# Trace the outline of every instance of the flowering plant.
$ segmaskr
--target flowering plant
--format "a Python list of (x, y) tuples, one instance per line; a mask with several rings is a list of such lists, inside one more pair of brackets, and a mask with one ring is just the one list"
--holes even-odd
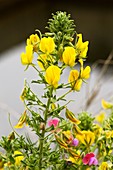
[[(102, 112), (96, 119), (86, 112), (83, 112), (76, 115), (68, 108), (68, 103), (72, 102), (65, 97), (70, 93), (80, 91), (83, 84), (90, 76), (91, 67), (89, 66), (84, 67), (84, 63), (87, 57), (88, 46), (89, 42), (87, 41), (83, 42), (82, 38), (82, 34), (76, 34), (74, 21), (70, 19), (70, 15), (67, 15), (66, 12), (57, 11), (48, 22), (48, 31), (44, 35), (38, 30), (36, 30), (36, 34), (33, 34), (27, 39), (26, 52), (21, 54), (21, 63), (26, 66), (26, 71), (30, 66), (37, 72), (37, 80), (32, 80), (31, 83), (38, 86), (42, 85), (43, 91), (42, 97), (38, 95), (38, 88), (36, 93), (32, 90), (27, 81), (25, 79), (24, 87), (20, 97), (25, 107), (25, 109), (17, 123), (7, 138), (3, 136), (0, 142), (0, 147), (5, 150), (0, 155), (0, 169), (8, 170), (9, 169), (14, 170), (18, 169), (25, 170), (74, 170), (97, 169), (102, 170), (113, 169), (112, 161), (113, 162), (112, 150), (113, 148), (113, 104), (102, 100), (102, 105), (104, 109), (110, 109), (111, 113), (107, 119), (103, 122), (104, 115)], [(16, 132), (16, 128), (23, 128), (23, 126), (28, 126), (36, 135), (36, 139), (34, 143), (29, 136), (20, 135)], [(62, 82), (62, 78), (67, 68), (70, 71), (66, 83)], [(62, 90), (63, 94), (57, 95)]]

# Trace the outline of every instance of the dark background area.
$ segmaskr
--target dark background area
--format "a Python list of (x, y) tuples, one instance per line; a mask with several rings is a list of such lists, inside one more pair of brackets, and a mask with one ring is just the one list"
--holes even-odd
[(1, 53), (15, 45), (26, 41), (27, 37), (31, 34), (35, 32), (35, 29), (39, 29), (42, 32), (46, 32), (45, 27), (49, 18), (51, 18), (51, 13), (55, 13), (57, 11), (65, 11), (71, 14), (71, 18), (75, 20), (76, 28), (77, 32), (83, 34), (83, 39), (84, 41), (88, 40), (90, 42), (88, 56), (88, 61), (94, 61), (98, 59), (106, 59), (109, 54), (113, 48), (113, 0), (84, 0), (86, 1), (81, 0), (75, 1), (77, 0), (54, 0), (56, 1), (48, 0), (0, 0), (0, 36), (1, 40), (0, 45), (0, 51)]

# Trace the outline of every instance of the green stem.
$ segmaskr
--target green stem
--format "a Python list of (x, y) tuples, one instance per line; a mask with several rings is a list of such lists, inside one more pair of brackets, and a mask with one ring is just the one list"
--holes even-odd
[[(42, 168), (42, 164), (43, 154), (43, 149), (45, 134), (46, 130), (45, 127), (42, 131), (42, 132), (39, 145), (39, 170), (43, 169)], [(51, 86), (50, 91), (50, 96), (48, 98), (47, 105), (46, 109), (44, 113), (44, 118), (45, 126), (46, 126), (48, 115), (50, 105), (51, 101), (52, 93), (53, 92), (53, 88)]]
[(61, 100), (62, 99), (73, 90), (70, 90), (68, 91), (57, 99), (57, 101)]

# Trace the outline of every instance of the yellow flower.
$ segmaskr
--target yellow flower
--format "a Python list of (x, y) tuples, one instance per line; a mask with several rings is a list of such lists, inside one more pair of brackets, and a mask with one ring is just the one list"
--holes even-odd
[(73, 124), (73, 129), (72, 127), (73, 134), (74, 132), (77, 136), (78, 135), (82, 136), (83, 134), (79, 127), (75, 124)]
[(48, 54), (52, 53), (55, 49), (55, 44), (53, 38), (49, 37), (47, 38), (45, 37), (41, 39), (39, 47), (42, 52)]
[(25, 100), (27, 92), (26, 88), (24, 86), (24, 90), (23, 88), (22, 92), (20, 96), (20, 100), (23, 102)]
[(64, 140), (63, 140), (57, 135), (55, 135), (56, 140), (59, 144), (60, 146), (66, 149), (67, 149), (68, 145), (66, 144)]
[(82, 122), (78, 120), (75, 116), (70, 110), (66, 109), (66, 114), (65, 112), (67, 119), (69, 119), (72, 123), (79, 124)]
[(90, 76), (91, 69), (90, 66), (86, 66), (84, 70), (83, 65), (83, 60), (81, 58), (79, 61), (81, 65), (80, 71), (80, 75), (81, 79), (88, 79)]
[(48, 61), (49, 63), (49, 64), (53, 62), (54, 60), (51, 55), (44, 54), (40, 54), (42, 55), (39, 55), (38, 59), (38, 63), (40, 67), (40, 68), (45, 70), (48, 66)]
[(70, 158), (66, 160), (73, 163), (76, 163), (76, 159), (72, 158), (74, 157), (68, 157)]
[(109, 167), (107, 162), (101, 162), (103, 163), (99, 166), (99, 170), (108, 170)]
[(80, 91), (82, 84), (82, 79), (78, 79), (76, 82), (74, 89), (74, 90), (79, 91)]
[(96, 120), (100, 123), (104, 123), (103, 122), (105, 118), (105, 114), (106, 113), (102, 112), (100, 114), (96, 116)]
[(63, 53), (63, 57), (62, 55), (63, 59), (63, 61), (65, 64), (71, 66), (69, 67), (73, 67), (75, 64), (75, 58), (76, 60), (75, 54), (76, 56), (75, 49), (72, 47), (65, 47), (65, 49)]
[(108, 102), (103, 99), (102, 100), (102, 105), (103, 109), (109, 109), (113, 108), (113, 103)]
[(106, 137), (107, 138), (111, 138), (112, 137), (113, 139), (113, 130), (111, 131), (105, 131)]
[(67, 161), (71, 161), (70, 162), (79, 164), (81, 160), (80, 159), (80, 151), (78, 149), (75, 154), (71, 149), (69, 149), (69, 153), (73, 156), (70, 156), (67, 160)]
[(84, 79), (88, 79), (90, 76), (91, 69), (90, 66), (86, 66), (85, 69), (84, 68), (81, 72), (81, 78)]
[(69, 76), (68, 80), (71, 84), (73, 91), (75, 88), (76, 80), (78, 79), (79, 75), (79, 74), (78, 70), (71, 70)]
[(82, 84), (82, 79), (79, 79), (79, 74), (78, 70), (71, 70), (69, 76), (68, 80), (71, 84), (72, 90), (80, 91)]
[(4, 168), (4, 164), (1, 158), (0, 161), (0, 170), (4, 170), (4, 169), (3, 166)]
[(41, 54), (38, 58), (38, 63), (41, 69), (45, 69), (44, 68), (47, 64), (46, 60), (47, 58), (47, 54)]
[(65, 131), (64, 130), (62, 134), (63, 134), (64, 141), (66, 138), (67, 143), (68, 142), (72, 141), (73, 137), (71, 131), (69, 130)]
[(16, 165), (20, 165), (21, 161), (25, 158), (24, 157), (20, 151), (14, 151), (15, 166)]
[(79, 58), (86, 58), (87, 53), (88, 49), (88, 44), (90, 43), (88, 41), (84, 42), (82, 42), (82, 34), (78, 34), (78, 36), (77, 34), (78, 40), (76, 44), (76, 56), (79, 56)]
[(29, 36), (31, 37), (27, 39), (27, 45), (33, 45), (33, 51), (35, 51), (36, 52), (38, 48), (38, 46), (37, 46), (40, 41), (40, 39), (37, 34), (33, 34)]
[(100, 136), (102, 131), (102, 127), (101, 127), (97, 124), (95, 124), (94, 131), (93, 131), (96, 137), (99, 137)]
[(28, 45), (27, 47), (26, 45), (26, 53), (22, 53), (21, 56), (21, 61), (23, 65), (27, 65), (32, 63), (33, 57), (33, 46), (32, 45)]
[(82, 142), (83, 144), (88, 146), (93, 144), (95, 140), (95, 134), (93, 132), (89, 131), (82, 131), (82, 134), (84, 135), (77, 134), (76, 137), (80, 142), (81, 140), (81, 144)]
[(21, 116), (17, 124), (18, 125), (13, 126), (16, 128), (23, 128), (24, 123), (26, 123), (27, 114), (26, 113), (26, 109), (23, 114)]
[(58, 82), (60, 79), (60, 75), (61, 71), (59, 67), (52, 65), (48, 67), (46, 71), (45, 77), (46, 81), (49, 85), (51, 85), (55, 88), (59, 87), (58, 86)]

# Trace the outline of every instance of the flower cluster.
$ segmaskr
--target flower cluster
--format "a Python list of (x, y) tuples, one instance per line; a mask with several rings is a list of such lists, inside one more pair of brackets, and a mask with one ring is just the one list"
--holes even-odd
[[(113, 104), (102, 100), (102, 105), (104, 109), (110, 109), (112, 113), (106, 121), (104, 121), (104, 114), (100, 114), (96, 119), (87, 113), (83, 112), (77, 115), (68, 109), (68, 104), (72, 101), (67, 101), (66, 96), (73, 91), (74, 93), (80, 91), (82, 84), (89, 79), (91, 70), (90, 66), (84, 67), (84, 63), (87, 57), (88, 47), (89, 42), (82, 39), (82, 34), (76, 34), (74, 21), (70, 19), (70, 15), (67, 15), (66, 12), (61, 12), (59, 11), (55, 14), (53, 14), (53, 18), (49, 20), (47, 29), (49, 30), (44, 35), (38, 30), (27, 39), (25, 51), (21, 55), (21, 63), (26, 66), (26, 70), (31, 66), (37, 73), (37, 80), (32, 80), (31, 83), (37, 85), (43, 85), (43, 92), (42, 96), (38, 96), (38, 88), (36, 93), (32, 90), (27, 81), (25, 81), (23, 90), (20, 97), (25, 108), (16, 125), (12, 128), (13, 132), (7, 137), (3, 136), (0, 142), (0, 146), (6, 151), (0, 154), (0, 169), (3, 170), (13, 169), (30, 170), (34, 169), (39, 170), (84, 170), (88, 169), (97, 170), (106, 170), (112, 168), (113, 156), (111, 157), (113, 145), (112, 146), (113, 138)], [(18, 128), (22, 128), (27, 125), (36, 135), (36, 140), (34, 143), (29, 136), (20, 135), (16, 132)], [(66, 83), (62, 82), (61, 76), (65, 74), (65, 69), (69, 69), (69, 72)], [(62, 90), (63, 94), (59, 96), (56, 92)]]

